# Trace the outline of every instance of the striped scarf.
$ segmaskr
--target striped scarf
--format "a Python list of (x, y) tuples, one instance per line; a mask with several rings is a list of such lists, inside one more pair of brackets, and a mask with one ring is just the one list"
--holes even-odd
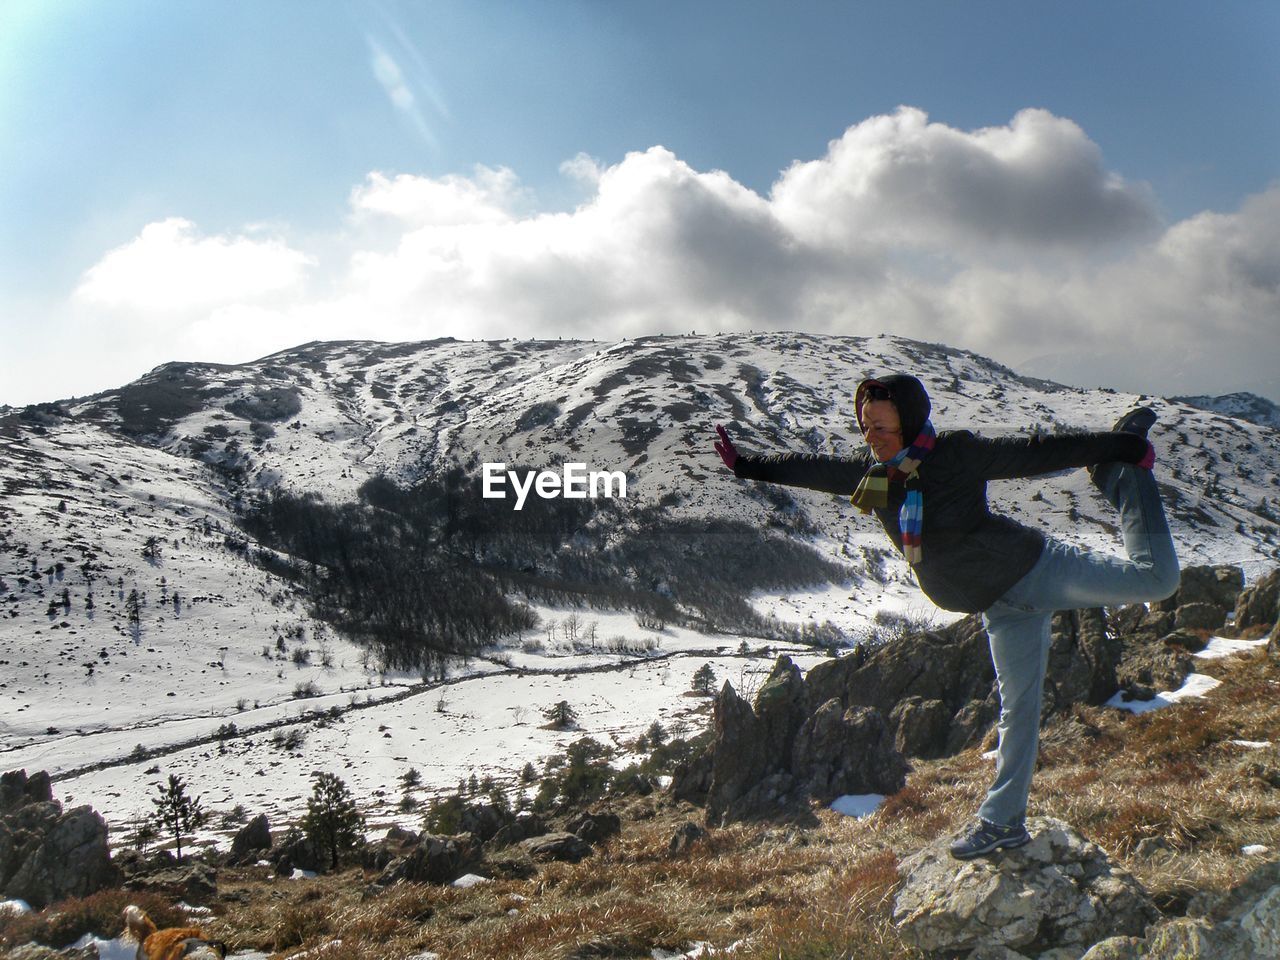
[(872, 466), (866, 473), (850, 501), (865, 514), (876, 508), (887, 508), (891, 483), (903, 483), (906, 487), (906, 498), (899, 515), (899, 524), (902, 536), (902, 550), (908, 562), (913, 565), (920, 563), (923, 558), (921, 536), (923, 524), (923, 496), (918, 487), (917, 469), (934, 449), (936, 435), (931, 422), (926, 419), (922, 429), (913, 442), (890, 459)]

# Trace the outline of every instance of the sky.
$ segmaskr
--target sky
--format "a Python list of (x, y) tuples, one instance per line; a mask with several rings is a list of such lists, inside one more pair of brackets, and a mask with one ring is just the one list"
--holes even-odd
[(249, 0), (0, 0), (0, 405), (78, 397), (120, 385), (167, 361), (244, 362), (309, 340), (625, 336), (788, 329), (844, 335), (892, 333), (974, 350), (1025, 372), (1076, 384), (1159, 394), (1254, 392), (1280, 402), (1280, 63), (1280, 5), (1261, 3), (792, 2), (578, 2)]

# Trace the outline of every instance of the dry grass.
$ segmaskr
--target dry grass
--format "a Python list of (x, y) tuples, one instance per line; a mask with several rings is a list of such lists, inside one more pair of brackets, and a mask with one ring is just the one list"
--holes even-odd
[[(722, 948), (739, 941), (734, 960), (906, 960), (914, 955), (897, 938), (890, 916), (898, 859), (965, 824), (984, 795), (994, 766), (975, 749), (945, 760), (917, 762), (904, 790), (888, 799), (876, 815), (860, 822), (817, 808), (817, 827), (753, 823), (715, 830), (683, 857), (669, 858), (666, 847), (677, 826), (702, 812), (657, 796), (636, 801), (646, 816), (624, 816), (624, 832), (579, 864), (547, 864), (530, 880), (498, 880), (469, 890), (409, 884), (374, 893), (360, 870), (303, 881), (277, 881), (261, 870), (223, 871), (221, 900), (207, 928), (236, 948), (253, 948), (287, 956), (325, 946), (324, 960), (390, 960), (433, 949), (445, 960), (575, 960), (598, 957), (649, 958), (654, 947), (677, 951), (701, 940)], [(1139, 717), (1104, 708), (1077, 707), (1046, 729), (1030, 813), (1063, 818), (1134, 872), (1168, 913), (1180, 913), (1198, 889), (1224, 889), (1243, 878), (1257, 862), (1240, 855), (1240, 847), (1255, 842), (1280, 850), (1280, 788), (1267, 779), (1280, 769), (1280, 746), (1261, 751), (1230, 744), (1230, 739), (1269, 740), (1280, 730), (1280, 666), (1259, 654), (1202, 664), (1224, 683), (1206, 701), (1186, 703)], [(0, 937), (14, 931), (14, 921), (0, 921)]]

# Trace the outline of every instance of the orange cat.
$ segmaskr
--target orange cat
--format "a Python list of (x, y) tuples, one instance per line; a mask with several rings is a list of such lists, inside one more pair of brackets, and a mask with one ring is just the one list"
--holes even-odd
[(157, 929), (156, 925), (140, 907), (131, 904), (123, 911), (127, 931), (138, 944), (136, 960), (225, 960), (227, 950), (225, 944), (219, 941), (207, 939), (202, 931), (196, 927)]

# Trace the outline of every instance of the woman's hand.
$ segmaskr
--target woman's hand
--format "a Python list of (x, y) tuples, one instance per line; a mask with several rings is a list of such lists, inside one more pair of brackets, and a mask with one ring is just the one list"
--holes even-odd
[(715, 428), (719, 438), (714, 444), (716, 451), (720, 456), (726, 467), (732, 470), (739, 456), (738, 452), (731, 442), (723, 425), (717, 424)]

